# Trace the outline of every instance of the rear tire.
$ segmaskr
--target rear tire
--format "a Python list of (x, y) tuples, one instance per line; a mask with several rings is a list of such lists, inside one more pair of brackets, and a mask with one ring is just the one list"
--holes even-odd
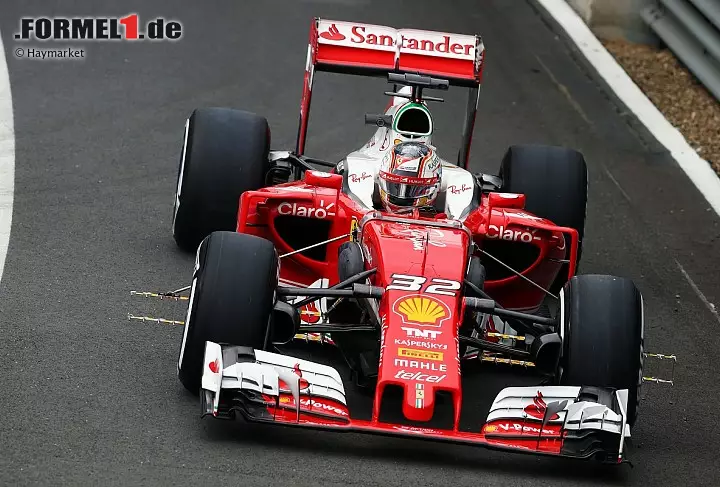
[(251, 113), (227, 108), (202, 108), (194, 111), (186, 123), (183, 145), (179, 167), (173, 214), (172, 232), (178, 246), (189, 251), (195, 251), (199, 243), (212, 231), (236, 230), (240, 194), (246, 191), (259, 189), (265, 185), (265, 179), (269, 166), (268, 157), (270, 141), (267, 119)]
[[(549, 220), (558, 225), (577, 229), (579, 236), (579, 245), (576, 265), (580, 262), (586, 215), (588, 179), (586, 161), (581, 153), (569, 148), (538, 145), (516, 145), (510, 147), (503, 158), (499, 175), (503, 181), (502, 191), (525, 194), (526, 198), (525, 209), (535, 215)], [(555, 293), (567, 282), (567, 264), (564, 264), (550, 290)]]
[(278, 258), (274, 246), (270, 241), (254, 236), (230, 232), (214, 232), (201, 243), (198, 250), (183, 338), (178, 363), (178, 375), (180, 380), (189, 391), (197, 393), (200, 387), (205, 346), (206, 341), (252, 347), (258, 349), (264, 348), (270, 317), (273, 309), (278, 276)]
[(559, 381), (561, 385), (607, 387), (618, 389), (628, 389), (628, 423), (632, 426), (637, 418), (642, 380), (644, 336), (643, 298), (631, 279), (600, 275), (582, 275), (573, 277), (561, 291), (561, 334), (563, 338), (563, 354), (560, 362)]

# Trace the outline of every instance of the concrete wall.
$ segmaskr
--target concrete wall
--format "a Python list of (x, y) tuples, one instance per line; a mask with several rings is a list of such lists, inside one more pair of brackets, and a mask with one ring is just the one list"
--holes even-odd
[(623, 38), (633, 42), (652, 44), (656, 45), (659, 41), (649, 28), (645, 25), (640, 16), (640, 10), (645, 6), (653, 2), (653, 0), (566, 0), (585, 21), (600, 39), (612, 39)]

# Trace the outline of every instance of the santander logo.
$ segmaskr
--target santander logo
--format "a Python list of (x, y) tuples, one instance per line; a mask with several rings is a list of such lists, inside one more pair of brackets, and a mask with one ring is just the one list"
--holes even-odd
[(332, 24), (330, 28), (329, 28), (327, 32), (322, 32), (320, 35), (322, 38), (333, 41), (341, 41), (347, 39), (344, 35), (340, 33), (336, 25)]
[[(547, 407), (542, 394), (539, 390), (537, 394), (533, 400), (533, 404), (529, 405), (524, 408), (524, 412), (530, 416), (534, 418), (542, 420), (544, 417)], [(549, 420), (554, 420), (559, 419), (559, 415), (556, 413), (549, 418)]]
[(417, 51), (441, 57), (471, 60), (475, 59), (476, 40), (474, 36), (458, 34), (448, 34), (440, 32), (405, 29), (396, 30), (388, 27), (337, 21), (333, 22), (324, 21), (318, 26), (322, 31), (318, 36), (325, 41), (337, 42), (347, 46), (354, 46), (376, 50), (393, 51), (399, 48), (403, 51)]

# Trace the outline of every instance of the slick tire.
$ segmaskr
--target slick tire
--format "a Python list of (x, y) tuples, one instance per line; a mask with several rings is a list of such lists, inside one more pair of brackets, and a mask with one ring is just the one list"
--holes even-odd
[(203, 360), (206, 341), (263, 349), (274, 304), (278, 277), (278, 256), (273, 244), (269, 241), (255, 236), (230, 232), (212, 232), (200, 245), (198, 249), (183, 337), (178, 362), (178, 376), (183, 385), (191, 392), (198, 393), (201, 383)]
[[(579, 246), (576, 265), (580, 262), (586, 215), (588, 182), (587, 167), (584, 157), (580, 152), (562, 147), (535, 145), (515, 145), (508, 149), (502, 161), (499, 175), (503, 182), (502, 190), (511, 193), (521, 193), (526, 195), (526, 210), (535, 215), (549, 220), (558, 225), (576, 229), (579, 234)], [(552, 293), (559, 291), (567, 280), (568, 264), (564, 264), (551, 288)]]
[(601, 275), (579, 275), (570, 279), (560, 293), (560, 317), (563, 346), (558, 371), (560, 385), (603, 387), (628, 390), (628, 422), (632, 427), (638, 415), (644, 358), (644, 323), (643, 300), (640, 292), (631, 279)]
[(270, 142), (270, 130), (266, 119), (252, 113), (226, 108), (201, 108), (194, 111), (186, 123), (178, 173), (173, 212), (172, 230), (174, 238), (179, 247), (188, 251), (195, 251), (202, 240), (213, 231), (236, 230), (239, 199), (242, 192), (263, 188), (269, 166), (268, 157)]

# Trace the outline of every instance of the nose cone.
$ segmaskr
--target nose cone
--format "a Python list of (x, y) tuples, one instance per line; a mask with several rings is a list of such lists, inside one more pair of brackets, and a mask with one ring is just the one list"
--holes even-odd
[(462, 228), (429, 223), (424, 225), (422, 219), (407, 223), (393, 219), (379, 219), (366, 223), (362, 234), (363, 244), (370, 249), (374, 266), (378, 267), (377, 284), (385, 287), (386, 291), (380, 304), (379, 312), (382, 324), (380, 357), (373, 417), (378, 417), (385, 386), (399, 386), (403, 391), (402, 412), (408, 420), (422, 422), (430, 421), (433, 416), (437, 391), (449, 391), (456, 399), (460, 398), (460, 376), (458, 328), (462, 320), (462, 284), (467, 266), (467, 254), (470, 237)]
[(406, 381), (402, 408), (404, 416), (409, 420), (414, 421), (425, 422), (431, 420), (434, 412), (436, 386), (443, 383), (447, 376), (447, 367), (443, 364), (439, 364), (438, 371), (426, 372), (418, 371), (411, 369), (409, 371), (401, 370), (395, 376)]

